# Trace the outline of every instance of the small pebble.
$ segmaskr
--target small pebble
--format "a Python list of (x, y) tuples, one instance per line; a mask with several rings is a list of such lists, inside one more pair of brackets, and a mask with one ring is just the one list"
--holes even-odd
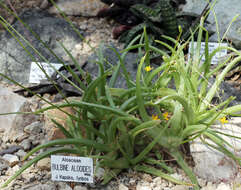
[(28, 139), (24, 139), (20, 144), (26, 152), (27, 151), (31, 148), (31, 141)]
[(45, 170), (49, 171), (50, 170), (50, 166), (51, 160), (50, 158), (46, 158), (39, 160), (37, 163), (37, 168), (39, 168), (41, 170)]
[(7, 161), (10, 167), (12, 167), (16, 165), (19, 161), (19, 160), (18, 156), (10, 154), (6, 154), (1, 158), (6, 161)]
[(11, 154), (18, 151), (18, 150), (22, 148), (21, 146), (16, 145), (12, 145), (7, 148), (7, 145), (1, 147), (5, 147), (6, 149), (0, 151), (0, 156), (6, 154)]
[(43, 123), (39, 121), (36, 121), (32, 123), (31, 124), (26, 126), (24, 129), (25, 132), (31, 134), (38, 134), (42, 131), (43, 125)]
[(78, 185), (79, 186), (75, 186), (74, 189), (75, 190), (88, 190), (87, 187)]
[(129, 188), (124, 185), (125, 184), (120, 183), (119, 186), (119, 190), (128, 190)]
[(26, 154), (26, 152), (22, 149), (19, 150), (19, 151), (14, 154), (17, 155), (20, 159), (21, 160)]
[(230, 185), (223, 183), (222, 183), (218, 185), (216, 190), (231, 190), (231, 189)]
[(189, 186), (181, 185), (177, 185), (173, 187), (172, 190), (189, 190), (190, 189)]

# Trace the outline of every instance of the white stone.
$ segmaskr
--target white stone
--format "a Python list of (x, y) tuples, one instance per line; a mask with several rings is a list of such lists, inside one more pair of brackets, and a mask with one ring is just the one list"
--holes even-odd
[(189, 187), (184, 185), (177, 185), (173, 187), (172, 190), (189, 190)]
[(19, 158), (15, 155), (10, 154), (6, 154), (1, 158), (4, 160), (8, 162), (10, 167), (12, 167), (18, 163), (19, 162)]
[(231, 189), (230, 185), (223, 183), (222, 183), (218, 185), (216, 190), (231, 190)]
[[(4, 88), (6, 87), (0, 85), (0, 114), (5, 113), (18, 112), (20, 108), (27, 100), (27, 99), (12, 92), (7, 88)], [(15, 114), (10, 114), (12, 115), (1, 115), (0, 118), (0, 129), (2, 130), (9, 131), (16, 116)]]
[(95, 167), (95, 169), (93, 170), (95, 170), (94, 174), (97, 179), (102, 179), (105, 173), (105, 170), (103, 168), (99, 167)]
[(14, 167), (10, 168), (9, 167), (6, 173), (6, 175), (11, 176), (15, 174), (20, 168), (19, 165), (15, 165)]
[(156, 177), (153, 179), (153, 183), (154, 183), (158, 186), (159, 184), (160, 186), (162, 182), (162, 178), (160, 177)]
[[(5, 131), (2, 139), (4, 143), (5, 142), (10, 141), (10, 142), (17, 141), (21, 141), (26, 138), (27, 138), (26, 134), (24, 132), (24, 127), (39, 119), (41, 117), (40, 116), (32, 114), (13, 114), (9, 115), (6, 115), (0, 116), (0, 127), (4, 127)], [(13, 93), (9, 90), (5, 88), (0, 86), (0, 113), (13, 112), (32, 112), (31, 105), (31, 101), (18, 95)]]
[(174, 173), (170, 175), (172, 177), (176, 179), (181, 181), (183, 177), (181, 177), (183, 176), (177, 173)]
[(214, 184), (208, 183), (207, 186), (206, 186), (200, 189), (203, 190), (216, 190), (216, 186)]
[(136, 187), (136, 190), (151, 190), (152, 189), (149, 184), (145, 183), (146, 184), (140, 183), (138, 183)]
[(127, 188), (124, 184), (120, 183), (119, 186), (119, 190), (128, 190), (128, 186)]
[[(215, 182), (222, 181), (231, 181), (237, 174), (238, 170), (238, 166), (236, 162), (222, 153), (208, 146), (203, 144), (200, 140), (196, 139), (195, 141), (191, 143), (190, 148), (195, 164), (194, 172), (200, 177), (209, 181)], [(220, 125), (216, 125), (212, 126), (215, 130), (220, 132), (225, 133), (236, 136), (240, 138), (241, 136), (241, 129), (240, 127), (241, 123), (237, 124), (237, 121), (240, 121), (240, 118), (232, 118), (228, 124)], [(234, 150), (226, 146), (226, 148), (237, 156), (241, 157), (241, 140), (239, 140), (222, 135), (220, 135), (224, 140), (231, 144), (234, 148)], [(210, 140), (206, 141), (214, 145)]]
[(154, 187), (153, 190), (162, 190), (164, 189), (160, 186), (156, 187)]
[(74, 187), (74, 190), (88, 190), (87, 187), (78, 185)]

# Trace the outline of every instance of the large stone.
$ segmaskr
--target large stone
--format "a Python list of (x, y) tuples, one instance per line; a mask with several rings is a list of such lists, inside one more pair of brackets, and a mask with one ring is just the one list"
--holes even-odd
[[(217, 0), (213, 10), (216, 14), (220, 35), (221, 39), (222, 38), (233, 18), (238, 14), (240, 14), (241, 10), (241, 1), (239, 0), (233, 0), (231, 4), (230, 1), (224, 0)], [(235, 48), (241, 48), (241, 18), (240, 16), (235, 20), (237, 21), (233, 22), (231, 27), (226, 37), (237, 47)], [(187, 4), (183, 7), (183, 11), (188, 12), (200, 14), (207, 2), (208, 1), (192, 0), (186, 0)], [(210, 21), (209, 27), (212, 31), (216, 31), (215, 17), (214, 16), (213, 12), (211, 12), (208, 18), (209, 23)], [(213, 41), (218, 41), (218, 34), (216, 33), (209, 39)]]
[[(106, 6), (106, 5), (99, 0), (67, 0), (69, 1), (63, 0), (59, 0), (56, 5), (57, 5), (57, 7), (67, 15), (88, 16), (96, 16), (99, 10)], [(50, 13), (58, 14), (59, 13), (58, 9), (54, 6), (52, 6), (49, 10)]]
[[(61, 46), (60, 43), (64, 44), (64, 45), (71, 53), (74, 46), (82, 41), (80, 38), (69, 24), (68, 22), (63, 19), (54, 17), (46, 11), (42, 11), (33, 9), (23, 13), (20, 17), (39, 37), (60, 59), (64, 60), (64, 62), (68, 62), (70, 59), (67, 54)], [(0, 38), (0, 72), (8, 76), (8, 77), (21, 83), (28, 83), (29, 79), (30, 69), (30, 63), (35, 61), (42, 62), (47, 62), (30, 48), (24, 41), (25, 40), (20, 40), (32, 56), (28, 55), (23, 48), (15, 39), (10, 33), (6, 32)], [(29, 41), (34, 48), (44, 57), (51, 63), (59, 63), (58, 59), (45, 47), (41, 44), (39, 40), (35, 38), (33, 34), (20, 23), (21, 22), (16, 21), (13, 26), (25, 39)], [(81, 35), (83, 33), (80, 31)]]
[[(190, 144), (190, 148), (195, 164), (194, 172), (200, 177), (209, 181), (215, 182), (224, 181), (232, 181), (236, 176), (239, 170), (239, 167), (237, 163), (222, 153), (204, 144), (200, 140), (196, 140)], [(241, 139), (241, 132), (240, 130), (241, 126), (241, 118), (238, 117), (230, 119), (228, 124), (220, 125), (216, 125), (212, 126), (215, 130), (226, 134), (236, 136)], [(231, 144), (235, 148), (231, 149), (230, 147), (225, 146), (228, 150), (234, 153), (237, 157), (241, 157), (241, 141), (240, 139), (232, 138), (222, 135), (220, 135), (224, 140)], [(208, 143), (214, 145), (210, 140), (206, 139)]]
[[(65, 136), (62, 131), (58, 128), (57, 129), (56, 125), (51, 121), (54, 120), (68, 130), (69, 128), (67, 122), (68, 117), (69, 117), (66, 113), (73, 115), (76, 113), (74, 109), (70, 107), (63, 107), (65, 108), (61, 108), (61, 110), (56, 108), (52, 109), (50, 109), (44, 112), (44, 119), (45, 123), (44, 124), (44, 128), (47, 133), (47, 136), (49, 140), (52, 140), (65, 138)], [(47, 104), (42, 107), (44, 108), (50, 106)], [(77, 100), (79, 98), (72, 98), (73, 101), (73, 99)], [(64, 102), (60, 102), (56, 104), (60, 104)], [(71, 100), (71, 98), (68, 99)]]
[[(118, 57), (112, 48), (114, 48), (121, 56), (120, 50), (110, 45), (109, 48), (107, 45), (103, 45), (98, 48), (102, 53), (105, 60), (104, 64), (105, 70), (109, 69), (110, 65), (115, 66), (117, 65), (119, 60)], [(134, 81), (135, 81), (138, 64), (138, 54), (129, 52), (130, 53), (127, 53), (123, 62), (124, 65), (127, 71), (130, 78)], [(97, 63), (96, 63), (99, 58), (98, 57), (96, 53), (89, 56), (86, 66), (84, 64), (83, 69), (89, 73), (94, 77), (98, 77), (98, 70), (99, 68)], [(120, 88), (125, 88), (127, 87), (125, 79), (123, 75), (123, 72), (121, 67), (120, 69), (120, 73), (116, 81), (115, 86), (115, 87)]]
[[(40, 116), (34, 114), (28, 113), (24, 113), (26, 114), (18, 114), (13, 118), (11, 118), (11, 116), (12, 115), (2, 116), (4, 121), (4, 119), (9, 120), (8, 117), (10, 116), (11, 120), (10, 121), (12, 122), (8, 123), (8, 126), (5, 125), (5, 130), (4, 134), (3, 139), (4, 142), (11, 141), (9, 142), (17, 141), (21, 141), (29, 136), (24, 132), (24, 128), (28, 125), (35, 121), (39, 120)], [(20, 112), (32, 112), (31, 106), (31, 102), (30, 101), (26, 101), (15, 111)], [(14, 101), (10, 101), (7, 103), (11, 104), (15, 102)], [(5, 107), (4, 112), (6, 109)]]
[[(27, 100), (27, 99), (11, 92), (9, 89), (2, 86), (0, 86), (0, 111), (1, 115), (3, 113), (18, 112), (20, 108)], [(7, 130), (12, 127), (11, 126), (16, 115), (12, 114), (13, 115), (4, 115), (0, 116), (0, 129), (3, 130)]]

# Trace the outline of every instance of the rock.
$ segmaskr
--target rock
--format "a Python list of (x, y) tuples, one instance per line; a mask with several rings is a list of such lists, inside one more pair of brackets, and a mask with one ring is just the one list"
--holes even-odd
[(22, 147), (17, 145), (13, 145), (11, 146), (6, 149), (0, 151), (0, 156), (4, 155), (5, 154), (11, 154), (18, 151), (18, 150), (22, 148)]
[(0, 173), (1, 175), (1, 171), (5, 170), (10, 166), (8, 166), (6, 161), (2, 160), (0, 160)]
[[(136, 53), (132, 53), (128, 52), (124, 60), (124, 64), (127, 71), (131, 79), (135, 81), (137, 69), (137, 64), (138, 56)], [(109, 63), (114, 66), (117, 65), (118, 61), (118, 58), (114, 51), (112, 49), (105, 45), (99, 47), (99, 50), (101, 50), (103, 54), (103, 57), (108, 61), (108, 65), (106, 62), (106, 60), (104, 65), (106, 70), (110, 68)], [(96, 77), (98, 74), (98, 66), (96, 63), (97, 58), (98, 60), (98, 56), (95, 54), (94, 54), (90, 56), (89, 57), (86, 65), (84, 65), (83, 69), (88, 72), (93, 76)], [(116, 79), (115, 87), (120, 88), (125, 88), (127, 87), (126, 82), (123, 76), (118, 76), (117, 81)], [(120, 53), (120, 50), (119, 50), (114, 47), (111, 47), (115, 49)]]
[(172, 177), (180, 181), (184, 180), (183, 179), (181, 175), (177, 173), (174, 173), (170, 175)]
[[(27, 99), (12, 92), (7, 88), (3, 87), (5, 86), (0, 86), (0, 114), (5, 113), (18, 112), (23, 104), (28, 101)], [(0, 129), (5, 131), (8, 133), (13, 123), (16, 116), (17, 115), (11, 114), (9, 115), (1, 115), (0, 118)]]
[(39, 168), (41, 170), (45, 170), (50, 171), (50, 167), (51, 159), (49, 158), (45, 158), (40, 160), (37, 162), (37, 168)]
[(151, 190), (150, 184), (148, 183), (138, 183), (136, 187), (136, 190)]
[(27, 151), (31, 148), (31, 141), (28, 139), (24, 139), (20, 144), (26, 152)]
[(125, 184), (120, 183), (119, 186), (119, 190), (128, 190), (129, 188), (124, 185)]
[(19, 161), (19, 158), (15, 155), (10, 154), (6, 154), (1, 158), (6, 161), (7, 161), (10, 167), (12, 167), (16, 165)]
[(42, 9), (46, 9), (49, 5), (49, 4), (48, 0), (43, 0), (40, 5), (41, 10)]
[(26, 154), (26, 152), (24, 150), (20, 149), (19, 151), (14, 154), (17, 155), (20, 159), (21, 161), (22, 159)]
[[(200, 140), (196, 140), (190, 144), (190, 148), (195, 164), (194, 170), (197, 176), (209, 181), (216, 182), (223, 181), (227, 182), (233, 180), (237, 174), (239, 168), (237, 163), (222, 153), (200, 142)], [(233, 117), (228, 123), (223, 126), (217, 125), (212, 126), (216, 130), (223, 133), (236, 136), (240, 138), (241, 136), (240, 128), (241, 126), (241, 118), (237, 117)], [(221, 137), (233, 146), (234, 146), (234, 151), (228, 147), (226, 147), (229, 151), (233, 152), (236, 156), (241, 157), (241, 140), (227, 137), (223, 135), (220, 135)], [(206, 139), (208, 143), (213, 144), (210, 140)]]
[(220, 183), (217, 187), (217, 189), (215, 190), (231, 190), (231, 189), (230, 185), (224, 183)]
[(152, 176), (149, 174), (143, 174), (142, 176), (142, 180), (147, 181), (145, 182), (151, 183), (152, 181)]
[[(4, 134), (3, 139), (4, 142), (11, 141), (9, 142), (17, 141), (21, 141), (27, 137), (24, 133), (24, 127), (39, 119), (40, 116), (32, 114), (16, 114), (14, 119), (11, 123), (11, 126), (8, 127)], [(31, 103), (26, 101), (25, 101), (17, 111), (20, 112), (31, 112)], [(5, 116), (6, 121), (9, 118)]]
[(15, 165), (14, 167), (9, 167), (6, 173), (6, 175), (11, 176), (15, 174), (20, 168), (19, 165)]
[(65, 182), (58, 182), (56, 189), (65, 190), (72, 190), (72, 188)]
[[(67, 0), (69, 1), (63, 0), (59, 0), (56, 5), (57, 5), (57, 7), (67, 15), (86, 16), (96, 16), (99, 10), (106, 6), (106, 5), (99, 0)], [(54, 6), (52, 6), (49, 10), (50, 13), (55, 14), (59, 14), (59, 13), (58, 9)]]
[(189, 190), (189, 187), (184, 185), (177, 185), (173, 187), (172, 190)]
[[(51, 15), (46, 11), (33, 9), (26, 11), (20, 15), (21, 20), (30, 26), (30, 28), (37, 33), (42, 41), (47, 44), (50, 49), (62, 60), (67, 55), (63, 49), (59, 44), (59, 42), (63, 44), (71, 53), (71, 50), (74, 46), (82, 41), (73, 29), (65, 20), (60, 18), (56, 18)], [(29, 80), (30, 64), (31, 62), (35, 62), (25, 51), (13, 37), (7, 32), (0, 37), (0, 68), (1, 72), (17, 82), (26, 84)], [(25, 38), (31, 42), (32, 46), (36, 48), (39, 52), (44, 57), (51, 63), (59, 63), (58, 59), (47, 50), (27, 29), (23, 27), (21, 23), (17, 21), (12, 26)], [(28, 47), (30, 54), (39, 62), (46, 62), (44, 59), (39, 57), (32, 49)], [(24, 46), (28, 45), (21, 40)], [(69, 57), (68, 60), (63, 60), (66, 62), (70, 61)], [(81, 35), (83, 33), (80, 31)]]
[(222, 83), (221, 81), (220, 88), (220, 92), (222, 92), (218, 95), (221, 97), (220, 100), (223, 101), (227, 99), (231, 96), (235, 97), (235, 100), (232, 101), (229, 105), (229, 106), (240, 105), (241, 103), (241, 101), (240, 90), (238, 90), (233, 87), (229, 84), (227, 82), (223, 81)]
[(156, 177), (153, 179), (153, 183), (157, 185), (155, 186), (161, 186), (162, 182), (162, 178), (160, 177)]
[(88, 190), (87, 187), (79, 185), (78, 185), (74, 187), (74, 190)]
[[(233, 0), (231, 4), (229, 1), (223, 0), (219, 0), (218, 2), (217, 0), (213, 10), (216, 14), (217, 19), (219, 27), (220, 37), (222, 38), (229, 25), (234, 17), (241, 12), (241, 1), (239, 0)], [(241, 21), (239, 16), (238, 19), (234, 22), (233, 22), (229, 31), (227, 34), (227, 39), (229, 39), (239, 50), (241, 47)], [(203, 9), (205, 6), (207, 1), (193, 0), (186, 0), (187, 3), (183, 6), (183, 10), (184, 12), (188, 12), (200, 14)], [(210, 22), (209, 27), (212, 31), (216, 31), (216, 27), (215, 20), (213, 13), (211, 12), (207, 20)], [(211, 37), (209, 41), (218, 41), (218, 35), (217, 33)]]
[(38, 121), (31, 123), (31, 124), (26, 126), (24, 129), (24, 131), (32, 135), (32, 134), (36, 134), (35, 135), (40, 133), (41, 132), (43, 127), (43, 123), (39, 121)]
[(95, 179), (96, 177), (98, 181), (99, 180), (103, 179), (105, 172), (105, 170), (103, 168), (99, 167), (96, 168), (96, 166), (94, 170), (95, 170)]
[(31, 142), (33, 146), (35, 146), (41, 144), (41, 143), (45, 138), (45, 136), (43, 132), (39, 133), (41, 134), (29, 136), (29, 138), (28, 138)]
[(200, 190), (216, 190), (216, 185), (211, 183), (212, 182), (208, 182), (207, 186), (204, 187)]
[(203, 179), (198, 177), (197, 180), (198, 180), (198, 184), (202, 187), (205, 187), (207, 183), (207, 181)]
[[(55, 126), (55, 124), (50, 120), (53, 119), (59, 123), (60, 124), (67, 129), (68, 129), (67, 121), (68, 115), (63, 112), (64, 111), (68, 113), (71, 114), (75, 114), (75, 112), (72, 108), (68, 107), (62, 108), (63, 111), (62, 111), (58, 109), (50, 109), (44, 112), (44, 119), (45, 123), (44, 124), (44, 128), (47, 133), (47, 136), (49, 140), (53, 140), (58, 139), (65, 138), (65, 136), (60, 129)], [(45, 105), (42, 107), (47, 107), (50, 105)]]
[(21, 189), (26, 190), (56, 190), (56, 186), (52, 183), (48, 183), (50, 184), (43, 184), (31, 185), (33, 186), (26, 188), (28, 189), (23, 188)]

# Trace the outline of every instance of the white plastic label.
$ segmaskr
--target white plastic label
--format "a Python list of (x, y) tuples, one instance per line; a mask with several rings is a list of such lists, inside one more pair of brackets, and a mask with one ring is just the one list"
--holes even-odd
[[(221, 58), (227, 55), (227, 49), (223, 49), (219, 51), (213, 56), (213, 57), (211, 61), (211, 64), (217, 64), (219, 62)], [(217, 48), (221, 46), (227, 47), (229, 45), (226, 43), (221, 43), (209, 42), (208, 45), (209, 54), (210, 54)], [(201, 42), (200, 56), (202, 56), (202, 57), (201, 61), (203, 62), (205, 61), (205, 57), (204, 52), (205, 54), (205, 42)], [(190, 42), (189, 47), (188, 59), (189, 57), (190, 59), (191, 47), (192, 49), (192, 45)], [(193, 45), (194, 53), (197, 46), (197, 42), (193, 42)]]
[(52, 180), (55, 181), (65, 181), (72, 182), (89, 183), (93, 183), (93, 162), (92, 158), (81, 157), (67, 156), (60, 156), (52, 155), (51, 158), (51, 168)]
[[(29, 83), (40, 83), (42, 79), (43, 80), (48, 78), (46, 76), (45, 74), (39, 67), (36, 63), (37, 62), (32, 62), (31, 65), (30, 73), (29, 78)], [(54, 69), (47, 63), (43, 62), (38, 62), (48, 75), (49, 76), (50, 76), (54, 73)], [(63, 64), (56, 63), (52, 63), (50, 64), (58, 70), (62, 65)]]

